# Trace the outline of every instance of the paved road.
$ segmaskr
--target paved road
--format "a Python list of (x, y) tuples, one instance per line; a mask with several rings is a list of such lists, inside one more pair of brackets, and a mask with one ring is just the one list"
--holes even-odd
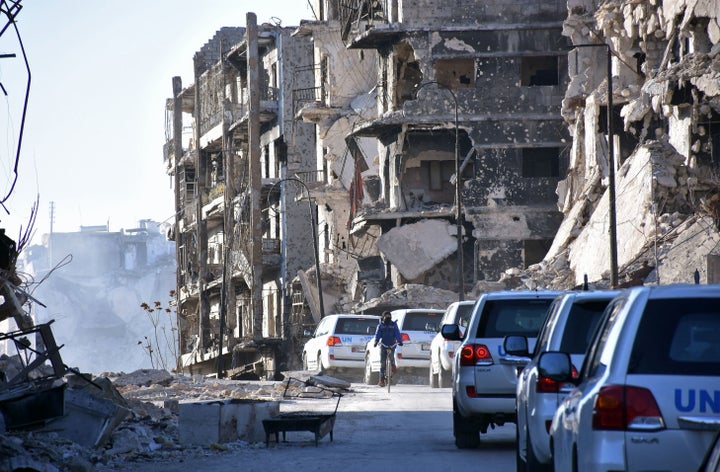
[[(316, 448), (312, 434), (304, 432), (287, 432), (287, 442), (271, 443), (268, 449), (264, 444), (248, 445), (219, 454), (211, 454), (205, 457), (187, 458), (179, 463), (132, 464), (117, 470), (150, 471), (185, 471), (189, 470), (238, 471), (298, 471), (335, 470), (368, 472), (374, 470), (424, 471), (429, 470), (466, 472), (480, 468), (485, 471), (503, 471), (514, 470), (515, 426), (511, 424), (491, 431), (483, 438), (481, 447), (476, 450), (459, 450), (455, 447), (452, 435), (452, 403), (450, 389), (432, 389), (426, 386), (401, 384), (394, 387), (389, 396), (386, 389), (353, 383), (351, 391), (340, 400), (332, 443), (326, 435)], [(334, 404), (328, 400), (306, 399), (295, 402), (282, 402), (281, 411), (332, 410)]]

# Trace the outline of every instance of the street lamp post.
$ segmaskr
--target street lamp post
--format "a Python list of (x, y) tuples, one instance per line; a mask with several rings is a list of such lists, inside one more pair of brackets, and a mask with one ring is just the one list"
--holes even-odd
[[(314, 251), (315, 266), (318, 291), (319, 312), (321, 320), (324, 316), (324, 306), (319, 259), (319, 248), (317, 230), (317, 225), (308, 187), (302, 180), (293, 177), (289, 177), (280, 180), (272, 185), (274, 186), (280, 183), (291, 181), (301, 185), (304, 189), (308, 199), (308, 206), (310, 213), (310, 219), (312, 228), (312, 235)], [(269, 199), (271, 191), (267, 194)]]
[(454, 122), (455, 140), (454, 149), (455, 171), (455, 206), (457, 249), (457, 269), (458, 301), (464, 301), (464, 257), (462, 245), (462, 204), (460, 187), (461, 183), (460, 174), (459, 145), (458, 106), (457, 96), (448, 86), (436, 81), (429, 81), (420, 84), (416, 91), (417, 94), (424, 87), (428, 85), (435, 85), (440, 88), (449, 92), (452, 97), (454, 104)]
[(604, 43), (600, 44), (584, 44), (572, 45), (576, 48), (589, 47), (605, 47), (607, 51), (607, 115), (608, 141), (608, 161), (609, 169), (608, 173), (609, 201), (609, 227), (610, 249), (611, 281), (611, 287), (615, 288), (618, 283), (617, 239), (616, 226), (616, 198), (614, 148), (613, 121), (613, 94), (612, 71), (612, 52), (609, 44)]

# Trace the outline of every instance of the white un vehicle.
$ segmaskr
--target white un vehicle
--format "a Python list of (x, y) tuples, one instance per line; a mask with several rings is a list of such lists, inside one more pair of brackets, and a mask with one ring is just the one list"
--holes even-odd
[(670, 285), (665, 286), (631, 288), (613, 300), (606, 310), (589, 348), (578, 379), (572, 379), (572, 362), (569, 354), (556, 351), (541, 354), (538, 366), (540, 374), (560, 382), (573, 382), (576, 386), (555, 412), (550, 431), (554, 467), (556, 471), (697, 471), (720, 425), (720, 285)]
[(302, 355), (303, 369), (308, 370), (316, 370), (322, 373), (331, 370), (336, 371), (361, 372), (364, 367), (365, 347), (369, 339), (373, 337), (379, 320), (379, 316), (352, 314), (332, 314), (321, 319), (313, 333), (305, 333), (311, 336), (304, 345)]
[[(583, 362), (588, 345), (605, 309), (610, 301), (622, 292), (615, 290), (603, 290), (599, 291), (575, 291), (566, 293), (556, 298), (541, 329), (531, 358), (519, 376), (516, 391), (517, 432), (516, 453), (517, 471), (537, 471), (548, 470), (551, 459), (549, 429), (553, 416), (564, 395), (571, 390), (572, 384), (563, 384), (538, 374), (537, 361), (542, 352), (551, 351), (563, 351), (569, 353), (572, 361), (572, 372), (576, 375)], [(508, 336), (505, 340), (505, 350), (509, 355), (528, 356), (528, 339), (523, 336)]]
[[(450, 387), (452, 380), (452, 366), (454, 357), (460, 346), (460, 341), (454, 341), (446, 340), (439, 331), (432, 340), (430, 347), (431, 353), (429, 369), (429, 384), (431, 388), (446, 387)], [(475, 301), (476, 300), (452, 302), (446, 310), (440, 323), (440, 326), (447, 324), (458, 324), (462, 331), (461, 336), (468, 325)]]
[[(444, 311), (439, 309), (399, 309), (391, 311), (392, 319), (397, 322), (404, 345), (395, 347), (395, 364), (399, 373), (411, 374), (418, 373), (426, 374), (430, 360), (430, 345), (433, 337), (437, 334)], [(379, 377), (381, 353), (380, 345), (374, 347), (374, 336), (367, 344), (365, 358), (365, 367), (364, 380), (367, 385), (377, 384)]]
[(526, 336), (532, 349), (536, 336), (547, 315), (548, 309), (560, 291), (538, 291), (501, 291), (482, 294), (477, 300), (468, 326), (463, 335), (458, 324), (446, 324), (441, 327), (442, 335), (449, 341), (462, 340), (459, 351), (454, 357), (452, 390), (453, 400), (453, 431), (456, 447), (463, 449), (479, 447), (481, 433), (486, 434), (489, 427), (516, 421), (515, 400), (518, 369), (525, 366), (527, 359), (507, 355), (503, 348), (504, 336), (515, 335)]

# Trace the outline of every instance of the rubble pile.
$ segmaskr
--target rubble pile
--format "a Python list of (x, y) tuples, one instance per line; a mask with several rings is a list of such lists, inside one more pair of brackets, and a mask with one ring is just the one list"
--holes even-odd
[[(140, 461), (170, 460), (222, 452), (233, 449), (265, 446), (239, 442), (226, 444), (211, 444), (207, 447), (187, 446), (180, 444), (178, 426), (178, 404), (182, 401), (191, 401), (223, 399), (249, 399), (278, 400), (283, 397), (286, 386), (283, 381), (243, 381), (221, 380), (197, 376), (176, 375), (160, 370), (140, 370), (130, 373), (104, 373), (91, 379), (98, 384), (111, 383), (130, 413), (111, 434), (106, 444), (97, 448), (83, 447), (54, 432), (20, 431), (6, 432), (0, 423), (0, 470), (28, 470), (44, 472), (51, 472), (63, 470), (88, 471), (98, 470), (125, 462)], [(298, 372), (291, 375), (298, 378), (308, 374)]]
[(353, 312), (361, 313), (367, 310), (391, 310), (405, 308), (413, 308), (418, 307), (436, 309), (445, 309), (451, 303), (457, 300), (457, 293), (452, 291), (437, 288), (430, 286), (419, 284), (405, 284), (401, 286), (387, 291), (366, 303), (351, 308)]

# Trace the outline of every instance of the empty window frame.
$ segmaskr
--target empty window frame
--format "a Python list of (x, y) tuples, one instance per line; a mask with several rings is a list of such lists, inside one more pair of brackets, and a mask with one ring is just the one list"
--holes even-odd
[(560, 173), (560, 148), (554, 147), (548, 147), (546, 148), (523, 148), (521, 157), (522, 161), (521, 169), (522, 173), (522, 177), (530, 178), (545, 177), (559, 177)]
[(698, 123), (697, 132), (694, 136), (699, 140), (700, 146), (696, 154), (698, 164), (715, 168), (720, 168), (720, 114), (713, 111), (709, 117)]
[(195, 169), (192, 167), (180, 167), (180, 180), (181, 186), (184, 186), (185, 190), (185, 194), (187, 197), (191, 197), (195, 195)]
[(559, 60), (558, 56), (530, 56), (521, 58), (520, 63), (521, 86), (557, 86), (560, 82), (560, 77)]
[(552, 245), (553, 239), (542, 239), (540, 240), (522, 240), (523, 262), (525, 268), (542, 261)]
[(475, 75), (475, 61), (471, 58), (456, 58), (454, 59), (440, 59), (435, 62), (435, 77), (438, 82), (452, 89), (467, 88), (475, 87), (474, 79)]

